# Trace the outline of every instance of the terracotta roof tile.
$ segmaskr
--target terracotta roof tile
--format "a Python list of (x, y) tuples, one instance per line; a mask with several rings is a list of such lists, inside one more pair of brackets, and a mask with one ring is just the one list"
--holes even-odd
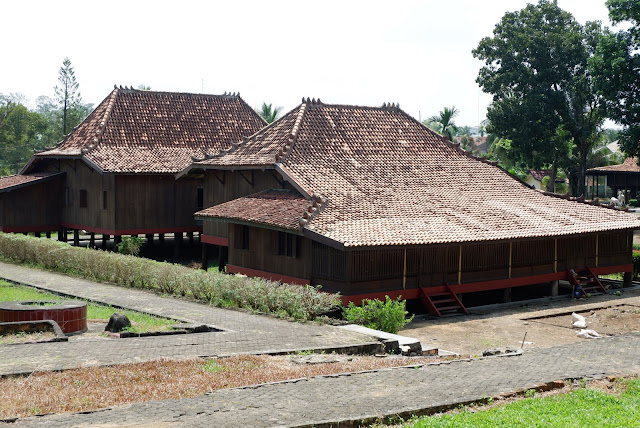
[(638, 164), (638, 157), (628, 157), (622, 164), (593, 168), (592, 168), (587, 171), (588, 173), (607, 172), (627, 172), (640, 173), (640, 167)]
[(66, 139), (54, 148), (36, 154), (36, 158), (67, 156), (82, 156), (105, 171), (125, 173), (143, 172), (154, 173), (177, 173), (192, 163), (192, 157), (202, 158), (208, 153), (217, 153), (264, 127), (265, 123), (238, 95), (211, 95), (142, 91), (130, 89), (115, 89)]
[[(328, 200), (319, 214), (303, 223), (306, 228), (350, 247), (365, 246), (423, 244), (493, 240), (564, 235), (640, 227), (640, 219), (633, 215), (547, 196), (530, 188), (501, 169), (486, 161), (469, 155), (393, 105), (379, 108), (332, 105), (305, 102), (277, 122), (259, 132), (220, 159), (246, 164), (246, 153), (260, 153), (259, 165), (279, 160), (281, 167), (300, 188)], [(241, 217), (246, 198), (234, 201), (235, 218)], [(288, 206), (288, 202), (275, 200), (273, 208)], [(216, 168), (214, 159), (208, 159), (210, 167)]]
[(13, 188), (19, 187), (37, 182), (51, 178), (55, 176), (60, 175), (60, 173), (50, 172), (40, 172), (38, 173), (29, 174), (21, 175), (13, 175), (0, 178), (0, 191), (8, 191)]
[(300, 226), (299, 221), (306, 211), (312, 212), (312, 202), (306, 199), (296, 192), (288, 190), (271, 189), (255, 194), (243, 197), (197, 212), (195, 216), (205, 218), (215, 218), (246, 221), (291, 230), (299, 230)]

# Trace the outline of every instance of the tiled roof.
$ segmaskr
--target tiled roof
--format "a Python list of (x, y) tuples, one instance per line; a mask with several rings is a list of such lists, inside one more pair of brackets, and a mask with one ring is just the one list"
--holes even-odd
[(0, 178), (0, 192), (7, 191), (17, 187), (21, 187), (27, 185), (32, 184), (36, 182), (46, 180), (55, 176), (59, 175), (61, 173), (47, 172), (39, 172), (39, 173), (20, 175), (13, 175)]
[(146, 91), (117, 88), (64, 140), (54, 148), (36, 154), (35, 158), (70, 156), (82, 156), (104, 171), (124, 173), (146, 172), (151, 173), (175, 173), (182, 170), (192, 162), (192, 157), (202, 158), (208, 153), (216, 153), (255, 133), (266, 124), (261, 117), (237, 95), (210, 95)]
[(587, 171), (588, 173), (607, 172), (627, 172), (640, 173), (640, 166), (638, 166), (638, 157), (628, 157), (622, 164), (593, 168), (592, 168)]
[(304, 216), (305, 211), (311, 213), (314, 209), (313, 201), (307, 200), (295, 191), (274, 189), (243, 197), (197, 212), (195, 216), (205, 218), (215, 218), (246, 221), (291, 230), (299, 230), (299, 219)]
[[(239, 156), (236, 161), (243, 162), (245, 153), (260, 153), (259, 165), (263, 166), (270, 159), (299, 188), (320, 199), (323, 206), (318, 215), (299, 221), (303, 227), (349, 247), (388, 245), (403, 245), (479, 241), (564, 235), (640, 227), (640, 219), (636, 216), (585, 204), (547, 196), (530, 188), (500, 168), (484, 160), (472, 156), (424, 126), (394, 105), (381, 108), (329, 105), (307, 100), (275, 124), (261, 131), (220, 158)], [(240, 217), (245, 197), (234, 204), (236, 218)], [(216, 168), (209, 159), (199, 164)]]

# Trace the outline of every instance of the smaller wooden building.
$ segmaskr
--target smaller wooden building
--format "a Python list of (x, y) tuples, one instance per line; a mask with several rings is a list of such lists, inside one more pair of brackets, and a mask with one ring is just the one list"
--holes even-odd
[[(0, 199), (0, 211), (14, 214), (6, 214), (4, 229), (13, 230), (19, 226), (19, 218), (38, 212), (40, 227), (74, 230), (76, 239), (80, 230), (103, 235), (103, 244), (112, 236), (116, 241), (123, 235), (148, 235), (173, 233), (181, 240), (184, 233), (199, 232), (202, 226), (194, 219), (193, 213), (204, 207), (203, 176), (198, 174), (185, 174), (176, 181), (176, 174), (192, 163), (193, 158), (228, 148), (262, 128), (266, 122), (237, 94), (214, 95), (145, 91), (119, 87), (113, 90), (80, 125), (56, 146), (36, 153), (18, 176), (12, 179), (31, 183), (29, 176), (59, 176), (55, 189), (47, 190), (51, 185), (12, 186), (11, 205), (8, 198)], [(17, 205), (18, 200), (22, 211), (15, 211)], [(66, 232), (60, 234), (61, 239), (66, 239)]]
[(640, 218), (623, 212), (545, 195), (535, 190), (486, 159), (474, 157), (426, 127), (391, 103), (380, 108), (325, 104), (307, 99), (291, 112), (238, 145), (194, 163), (189, 170), (205, 172), (205, 188), (227, 183), (231, 176), (239, 186), (219, 200), (220, 191), (204, 201), (208, 207), (195, 215), (204, 221), (203, 241), (228, 247), (227, 271), (294, 283), (321, 285), (325, 291), (342, 293), (344, 302), (383, 297), (427, 298), (541, 284), (569, 278), (572, 271), (588, 270), (590, 275), (632, 271), (631, 252), (633, 229), (640, 228)]
[(38, 233), (43, 232), (47, 233), (58, 229), (60, 221), (61, 197), (64, 173), (41, 172), (27, 175), (16, 175), (0, 178), (0, 232), (7, 232), (24, 233), (33, 232)]
[(640, 168), (637, 157), (629, 157), (621, 164), (588, 169), (586, 173), (586, 188), (587, 198), (593, 199), (597, 197), (599, 198), (618, 197), (618, 194), (621, 190), (625, 196), (625, 200), (628, 204), (629, 199), (637, 199), (640, 188)]

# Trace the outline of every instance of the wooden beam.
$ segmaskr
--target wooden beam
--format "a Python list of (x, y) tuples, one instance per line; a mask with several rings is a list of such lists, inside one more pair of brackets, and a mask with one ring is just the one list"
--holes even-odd
[(244, 171), (238, 170), (238, 172), (242, 178), (244, 178), (253, 188), (254, 184), (254, 172), (252, 169), (250, 172), (250, 178), (247, 178), (243, 172)]
[(226, 175), (226, 171), (223, 170), (222, 173), (222, 178), (218, 177), (217, 171), (213, 169), (212, 173), (215, 178), (223, 185), (225, 184)]

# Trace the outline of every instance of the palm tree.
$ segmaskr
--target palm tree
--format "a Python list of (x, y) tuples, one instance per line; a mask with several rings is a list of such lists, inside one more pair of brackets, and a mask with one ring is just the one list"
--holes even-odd
[(454, 136), (457, 131), (457, 128), (453, 120), (460, 112), (453, 106), (450, 108), (445, 107), (443, 111), (439, 112), (439, 114), (429, 118), (428, 121), (433, 126), (432, 130), (433, 129), (440, 133), (451, 141), (453, 141)]
[(281, 111), (281, 107), (272, 107), (272, 104), (266, 104), (266, 102), (263, 102), (261, 109), (258, 113), (267, 123), (271, 123), (275, 121), (278, 117)]

